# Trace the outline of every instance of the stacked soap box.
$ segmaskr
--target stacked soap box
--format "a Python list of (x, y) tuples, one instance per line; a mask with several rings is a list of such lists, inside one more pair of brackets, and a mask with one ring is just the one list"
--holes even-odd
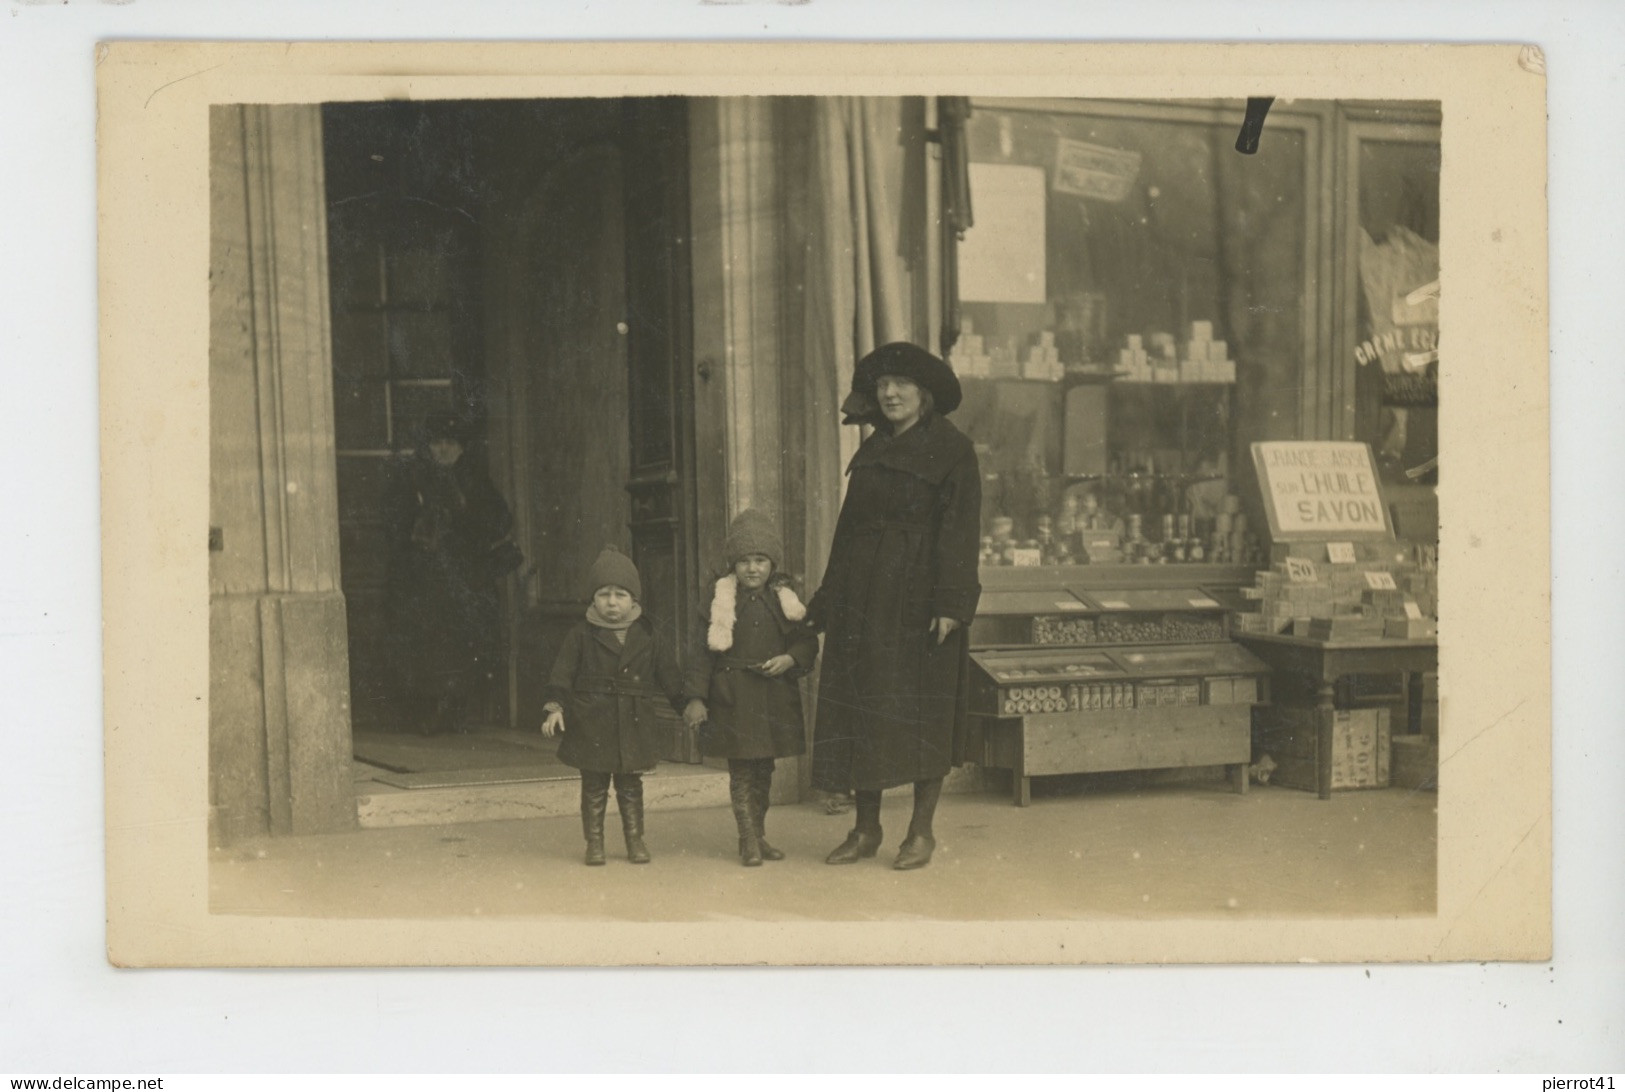
[(1234, 383), (1236, 379), (1236, 362), (1229, 359), (1227, 342), (1213, 339), (1212, 322), (1196, 321), (1191, 324), (1188, 337), (1181, 343), (1168, 333), (1155, 332), (1144, 338), (1140, 335), (1127, 335), (1125, 347), (1119, 351), (1118, 364), (1126, 382), (1155, 383)]
[(976, 332), (971, 318), (966, 316), (961, 319), (961, 333), (950, 352), (948, 360), (955, 373), (962, 377), (990, 379), (993, 375), (993, 361), (985, 346), (985, 339)]
[(1039, 334), (1029, 347), (1027, 355), (1023, 362), (1022, 377), (1026, 379), (1059, 382), (1064, 378), (1065, 372), (1061, 363), (1058, 350), (1055, 345), (1053, 332), (1046, 331)]
[(1422, 638), (1437, 634), (1431, 611), (1436, 610), (1435, 573), (1421, 571), (1412, 560), (1395, 555), (1390, 544), (1361, 545), (1353, 561), (1331, 561), (1326, 543), (1299, 543), (1275, 546), (1276, 559), (1269, 570), (1258, 573), (1254, 587), (1242, 589), (1243, 595), (1258, 604), (1257, 610), (1237, 613), (1231, 618), (1234, 632), (1258, 634), (1284, 633), (1334, 641), (1403, 637)]
[(963, 378), (984, 379), (1023, 379), (1059, 382), (1065, 378), (1065, 373), (1053, 331), (1044, 331), (1034, 336), (1024, 355), (1019, 355), (1016, 337), (995, 337), (991, 343), (982, 335), (976, 332), (973, 322), (967, 317), (962, 319), (960, 336), (949, 353), (948, 360), (955, 372)]

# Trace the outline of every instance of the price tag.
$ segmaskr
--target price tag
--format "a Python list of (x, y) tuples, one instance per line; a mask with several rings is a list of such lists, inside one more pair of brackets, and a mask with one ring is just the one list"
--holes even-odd
[(1368, 588), (1375, 590), (1397, 590), (1397, 586), (1392, 573), (1384, 571), (1365, 572), (1364, 577)]
[(1042, 554), (1040, 550), (1035, 548), (1017, 548), (1012, 551), (1012, 564), (1016, 567), (1039, 567), (1042, 563)]
[(1264, 589), (1254, 586), (1244, 586), (1239, 589), (1243, 598), (1251, 600), (1261, 600), (1265, 598)]
[(1293, 583), (1316, 583), (1318, 579), (1318, 571), (1315, 563), (1305, 558), (1290, 557), (1286, 560), (1288, 580)]
[(1065, 611), (1082, 611), (1087, 609), (1086, 605), (1075, 600), (1069, 600), (1067, 601), (1055, 601), (1055, 606), (1059, 609)]
[(1125, 610), (1129, 609), (1129, 605), (1126, 601), (1116, 600), (1101, 600), (1101, 606), (1106, 609), (1115, 610)]
[(1407, 618), (1413, 620), (1421, 620), (1423, 616), (1418, 604), (1414, 600), (1406, 599), (1403, 604), (1403, 609)]
[(1216, 600), (1209, 598), (1193, 598), (1188, 600), (1190, 606), (1200, 608), (1215, 608), (1221, 606)]
[(1354, 544), (1350, 542), (1329, 542), (1327, 546), (1328, 560), (1334, 564), (1355, 563), (1357, 559)]

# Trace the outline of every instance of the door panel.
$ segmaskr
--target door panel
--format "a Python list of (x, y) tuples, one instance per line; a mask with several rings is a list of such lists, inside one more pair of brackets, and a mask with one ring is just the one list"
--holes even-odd
[[(688, 173), (687, 110), (682, 99), (627, 100), (624, 110), (625, 185), (631, 457), (626, 489), (630, 495), (633, 550), (644, 582), (647, 610), (686, 659), (699, 650), (687, 647), (699, 581), (694, 470), (693, 412)], [(696, 763), (700, 758), (697, 739), (674, 715), (669, 759)]]

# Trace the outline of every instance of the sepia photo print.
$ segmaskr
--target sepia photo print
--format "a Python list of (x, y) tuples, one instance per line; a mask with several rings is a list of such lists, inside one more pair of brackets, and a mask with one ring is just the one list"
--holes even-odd
[[(110, 951), (123, 963), (1027, 963), (1539, 958), (1550, 948), (1542, 79), (1515, 46), (1450, 49), (1419, 73), (1415, 47), (968, 47), (675, 47), (649, 70), (635, 48), (121, 45), (100, 64), (108, 634)], [(141, 882), (162, 859), (187, 880), (161, 893)]]

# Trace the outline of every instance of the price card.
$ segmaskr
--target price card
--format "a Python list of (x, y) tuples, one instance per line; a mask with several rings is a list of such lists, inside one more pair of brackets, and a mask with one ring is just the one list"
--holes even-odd
[(1304, 558), (1290, 557), (1286, 559), (1287, 573), (1290, 583), (1316, 583), (1318, 579), (1318, 571), (1314, 562)]
[(1099, 602), (1103, 608), (1113, 610), (1125, 610), (1129, 609), (1129, 605), (1126, 601), (1118, 600), (1103, 600)]
[(1042, 563), (1042, 555), (1040, 550), (1035, 548), (1017, 548), (1012, 550), (1012, 565), (1018, 567), (1039, 567)]
[(1414, 600), (1406, 599), (1403, 604), (1403, 608), (1405, 613), (1406, 618), (1413, 620), (1421, 620), (1423, 617), (1419, 606)]
[(1384, 571), (1377, 572), (1365, 572), (1364, 577), (1368, 588), (1375, 590), (1397, 590), (1397, 586), (1392, 573)]
[(1350, 542), (1329, 542), (1327, 546), (1328, 560), (1334, 564), (1355, 563), (1357, 559), (1354, 544)]
[(1055, 601), (1055, 606), (1059, 609), (1065, 611), (1082, 611), (1087, 609), (1086, 605), (1075, 600), (1069, 600), (1067, 601)]
[(1215, 608), (1221, 605), (1214, 599), (1204, 597), (1202, 598), (1193, 598), (1188, 600), (1190, 606), (1200, 608)]

